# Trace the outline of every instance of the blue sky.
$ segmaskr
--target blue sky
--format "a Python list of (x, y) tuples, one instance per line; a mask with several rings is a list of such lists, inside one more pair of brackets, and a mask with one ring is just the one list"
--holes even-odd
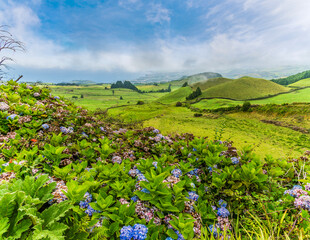
[[(8, 75), (13, 77), (23, 73), (25, 80), (57, 81), (79, 79), (89, 79), (97, 81), (114, 81), (120, 79), (133, 79), (146, 73), (159, 72), (190, 72), (215, 71), (220, 72), (234, 69), (247, 68), (267, 69), (287, 65), (308, 65), (310, 60), (310, 17), (308, 13), (310, 1), (306, 0), (167, 0), (160, 1), (150, 0), (82, 0), (78, 1), (66, 0), (0, 0), (0, 25), (9, 25), (14, 36), (25, 43), (26, 52), (14, 53), (15, 62), (10, 64), (11, 70)], [(0, 55), (9, 54), (0, 51)]]

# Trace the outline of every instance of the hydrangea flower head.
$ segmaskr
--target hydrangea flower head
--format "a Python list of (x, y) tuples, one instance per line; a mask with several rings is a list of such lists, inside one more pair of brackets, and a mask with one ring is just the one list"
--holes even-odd
[(137, 174), (137, 178), (138, 176), (137, 180), (140, 181), (147, 181), (146, 177), (141, 173), (139, 174)]
[(158, 134), (161, 132), (157, 129), (155, 129), (154, 128), (153, 133)]
[(133, 228), (133, 239), (138, 240), (143, 240), (147, 238), (147, 235), (148, 229), (145, 225), (141, 224), (135, 224)]
[(189, 193), (188, 191), (189, 197), (186, 198), (189, 198), (190, 200), (197, 201), (199, 197), (199, 196), (195, 191), (190, 191)]
[(218, 235), (217, 231), (217, 228), (213, 225), (209, 225), (209, 227), (208, 228), (211, 233), (213, 233), (213, 235), (216, 239)]
[(133, 235), (133, 228), (130, 226), (124, 226), (120, 231), (120, 240), (131, 240)]
[(130, 199), (134, 202), (138, 201), (139, 200), (138, 196), (134, 195), (136, 196), (134, 196)]
[(155, 161), (151, 164), (157, 169), (157, 164), (159, 163)]
[(89, 203), (92, 201), (92, 195), (90, 193), (86, 192), (84, 196), (86, 202)]
[(177, 169), (173, 169), (171, 172), (173, 176), (179, 178), (181, 175), (182, 177), (182, 171), (180, 169), (176, 168)]
[(238, 164), (239, 163), (239, 159), (236, 157), (232, 157), (231, 160), (233, 164)]
[(218, 209), (217, 214), (219, 216), (224, 218), (229, 216), (230, 214), (230, 212), (224, 207), (222, 207)]
[(85, 201), (80, 201), (79, 206), (81, 207), (79, 208), (85, 209), (83, 208), (88, 208), (89, 204)]
[(47, 124), (42, 124), (42, 128), (46, 130), (49, 129), (49, 125)]
[(141, 190), (141, 192), (149, 194), (150, 192), (148, 189), (144, 188)]
[(220, 199), (218, 203), (220, 207), (222, 207), (226, 208), (227, 207), (227, 203), (222, 199)]
[(302, 189), (302, 186), (298, 185), (294, 185), (292, 189), (293, 190), (298, 189)]
[(56, 96), (55, 95), (54, 99), (60, 99), (60, 97)]
[(183, 236), (179, 231), (175, 231), (175, 232), (178, 236), (177, 240), (185, 240)]

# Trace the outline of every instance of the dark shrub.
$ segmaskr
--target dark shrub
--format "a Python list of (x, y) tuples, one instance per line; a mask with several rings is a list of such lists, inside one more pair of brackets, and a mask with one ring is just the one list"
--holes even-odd
[(139, 100), (137, 103), (137, 105), (143, 105), (144, 103), (144, 101)]
[(196, 113), (195, 112), (194, 117), (200, 117), (204, 114), (200, 113)]
[(181, 102), (177, 102), (176, 105), (176, 107), (181, 107), (182, 105), (182, 103)]
[(246, 112), (247, 111), (250, 109), (251, 105), (252, 104), (248, 101), (247, 101), (243, 103), (242, 107), (242, 111)]

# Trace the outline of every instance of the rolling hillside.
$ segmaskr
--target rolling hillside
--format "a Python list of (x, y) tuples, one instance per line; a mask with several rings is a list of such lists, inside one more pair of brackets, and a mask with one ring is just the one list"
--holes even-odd
[(190, 86), (194, 89), (197, 89), (195, 88), (200, 87), (201, 90), (205, 90), (212, 87), (225, 83), (233, 81), (233, 79), (224, 78), (222, 77), (218, 77), (220, 78), (215, 78), (209, 79), (199, 82), (195, 83)]
[(185, 83), (186, 81), (189, 85), (191, 84), (195, 84), (193, 83), (204, 81), (213, 78), (222, 78), (222, 75), (218, 73), (208, 72), (204, 72), (206, 73), (201, 73), (185, 77), (181, 79), (174, 81), (171, 82), (172, 85), (181, 85)]
[(293, 75), (290, 76), (285, 78), (276, 79), (270, 80), (281, 85), (287, 85), (292, 84), (301, 80), (308, 78), (310, 78), (310, 70), (309, 70), (307, 71), (306, 71)]
[(243, 100), (257, 98), (275, 94), (289, 91), (289, 88), (282, 86), (267, 80), (249, 77), (243, 77), (238, 79), (209, 88), (204, 91), (200, 97), (201, 98), (229, 98), (239, 100)]
[(180, 102), (187, 100), (185, 99), (192, 91), (191, 87), (187, 86), (188, 87), (182, 87), (164, 96), (159, 99), (158, 98), (158, 102), (165, 103), (165, 104), (169, 103), (173, 103), (175, 102), (182, 101)]
[(305, 78), (307, 79), (303, 79), (298, 81), (294, 83), (289, 85), (291, 87), (306, 87), (310, 86), (310, 78)]

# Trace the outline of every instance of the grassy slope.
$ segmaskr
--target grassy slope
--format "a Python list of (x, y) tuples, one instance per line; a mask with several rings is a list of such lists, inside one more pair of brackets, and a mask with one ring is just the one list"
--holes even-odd
[(195, 88), (200, 87), (201, 90), (205, 90), (212, 87), (225, 83), (233, 81), (233, 79), (223, 78), (212, 78), (214, 79), (210, 79), (195, 83), (191, 85), (193, 89), (197, 89)]
[[(310, 102), (310, 88), (305, 88), (307, 89), (302, 89), (289, 93), (283, 94), (273, 97), (260, 100), (255, 100), (251, 101), (251, 104), (281, 104), (285, 103), (304, 102)], [(221, 107), (227, 107), (231, 106), (240, 105), (244, 102), (242, 101), (237, 101), (221, 99), (206, 99), (192, 105), (195, 107), (203, 109), (213, 109)]]
[(285, 92), (289, 90), (289, 88), (284, 87), (267, 80), (248, 77), (243, 77), (230, 82), (224, 83), (206, 90), (202, 92), (201, 98), (208, 97), (217, 97), (230, 98), (238, 100), (242, 100), (246, 99), (257, 98), (276, 94), (281, 92)]
[(187, 86), (188, 87), (182, 87), (164, 96), (157, 100), (160, 102), (166, 104), (172, 103), (180, 101), (184, 101), (187, 99), (185, 99), (192, 91), (191, 87)]
[(289, 85), (291, 87), (306, 87), (310, 86), (310, 78), (306, 78), (306, 79), (301, 80)]
[[(122, 117), (125, 121), (130, 122), (138, 120), (145, 120), (144, 127), (153, 126), (161, 130), (163, 134), (185, 133), (187, 132), (192, 133), (197, 136), (207, 136), (212, 138), (222, 130), (224, 135), (220, 138), (224, 140), (229, 139), (233, 140), (236, 146), (240, 148), (249, 145), (255, 145), (255, 152), (259, 155), (263, 157), (268, 153), (275, 157), (283, 157), (288, 156), (297, 157), (307, 148), (303, 145), (308, 143), (303, 138), (303, 134), (286, 128), (263, 123), (254, 116), (248, 114), (240, 113), (225, 115), (217, 115), (216, 118), (209, 116), (198, 118), (193, 117), (194, 113), (188, 109), (183, 107), (177, 107), (152, 104), (126, 107), (108, 110), (109, 115), (117, 117)], [(308, 135), (306, 139), (310, 140)]]

